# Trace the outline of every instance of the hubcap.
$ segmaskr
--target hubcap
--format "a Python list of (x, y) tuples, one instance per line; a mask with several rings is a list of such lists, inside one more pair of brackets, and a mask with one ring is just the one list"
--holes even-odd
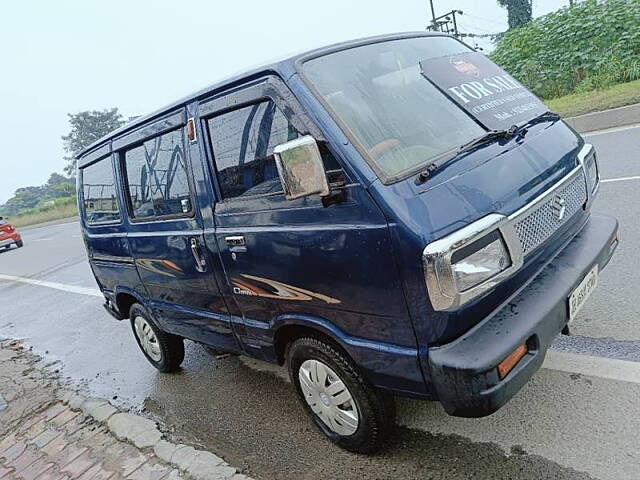
[(355, 402), (347, 387), (333, 370), (325, 364), (317, 360), (312, 359), (303, 362), (299, 370), (299, 381), (306, 401), (312, 410), (323, 422), (329, 428), (336, 433), (346, 436), (354, 434), (359, 426), (359, 416)]
[(137, 337), (143, 350), (153, 361), (158, 362), (161, 360), (162, 356), (156, 335), (145, 318), (141, 316), (137, 316), (134, 321), (134, 326)]

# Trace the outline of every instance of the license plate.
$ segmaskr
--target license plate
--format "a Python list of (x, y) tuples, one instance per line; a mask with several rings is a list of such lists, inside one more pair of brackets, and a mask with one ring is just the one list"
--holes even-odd
[(598, 265), (595, 265), (585, 276), (578, 286), (572, 292), (569, 297), (569, 320), (570, 322), (574, 320), (578, 312), (582, 307), (590, 295), (595, 289), (597, 287)]

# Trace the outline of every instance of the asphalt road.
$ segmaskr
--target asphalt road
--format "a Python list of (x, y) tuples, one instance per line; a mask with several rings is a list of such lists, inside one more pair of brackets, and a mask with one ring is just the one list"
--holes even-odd
[[(403, 399), (398, 402), (398, 426), (386, 451), (371, 458), (344, 453), (323, 439), (307, 419), (281, 371), (234, 357), (216, 361), (199, 346), (188, 342), (185, 368), (175, 376), (158, 374), (140, 354), (126, 322), (116, 322), (104, 312), (88, 265), (77, 222), (23, 231), (25, 248), (0, 253), (0, 274), (66, 285), (66, 290), (0, 279), (0, 337), (24, 338), (51, 368), (58, 369), (70, 384), (123, 406), (147, 412), (161, 421), (170, 436), (215, 451), (232, 464), (259, 478), (417, 478), (459, 479), (484, 478), (637, 478), (640, 461), (640, 400), (640, 320), (638, 302), (640, 275), (640, 179), (616, 180), (640, 175), (640, 127), (611, 131), (586, 137), (598, 148), (602, 177), (604, 181), (594, 209), (616, 215), (621, 222), (619, 251), (600, 278), (598, 290), (592, 295), (573, 327), (574, 336), (561, 338), (554, 347), (558, 361), (544, 369), (502, 410), (485, 419), (460, 419), (447, 416), (438, 404)], [(600, 358), (631, 360), (635, 363), (610, 362), (602, 370), (575, 369), (575, 363), (609, 362)], [(623, 366), (633, 374), (623, 381), (617, 373)], [(575, 357), (571, 352), (597, 357)]]

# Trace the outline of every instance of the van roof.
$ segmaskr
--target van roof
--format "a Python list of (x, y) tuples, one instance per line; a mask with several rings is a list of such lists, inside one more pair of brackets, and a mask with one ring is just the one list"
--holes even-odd
[(96, 141), (76, 154), (75, 158), (79, 159), (99, 147), (104, 143), (125, 133), (133, 130), (171, 111), (184, 106), (189, 103), (209, 96), (225, 89), (252, 79), (266, 75), (275, 73), (286, 79), (295, 73), (296, 65), (299, 61), (358, 46), (385, 41), (407, 38), (433, 36), (448, 36), (440, 32), (433, 32), (417, 31), (374, 36), (351, 40), (330, 45), (307, 51), (234, 75), (195, 92), (194, 93), (161, 108), (151, 113), (136, 118)]

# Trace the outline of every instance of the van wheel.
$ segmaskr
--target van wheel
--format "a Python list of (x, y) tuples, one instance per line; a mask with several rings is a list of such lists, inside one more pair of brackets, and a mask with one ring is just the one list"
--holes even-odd
[(22, 246), (24, 245), (22, 240), (20, 240), (16, 242), (17, 249), (18, 248), (24, 247)]
[(333, 442), (342, 448), (357, 453), (371, 453), (379, 449), (393, 426), (395, 419), (395, 404), (393, 398), (383, 394), (368, 383), (360, 373), (352, 361), (332, 345), (316, 338), (303, 337), (294, 341), (288, 348), (288, 367), (290, 377), (302, 404), (318, 428)]
[(164, 373), (168, 373), (177, 371), (184, 359), (184, 343), (181, 337), (167, 333), (158, 328), (142, 305), (135, 303), (131, 308), (129, 314), (134, 335), (139, 346), (147, 359), (155, 368)]

